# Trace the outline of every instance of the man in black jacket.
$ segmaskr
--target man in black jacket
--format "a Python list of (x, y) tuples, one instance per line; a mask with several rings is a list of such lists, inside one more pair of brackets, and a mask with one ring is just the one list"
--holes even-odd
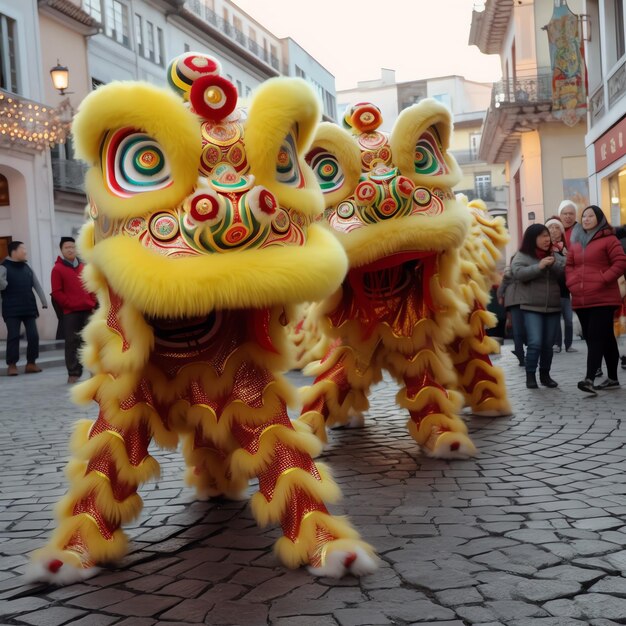
[(19, 359), (19, 349), (20, 329), (23, 322), (25, 328), (27, 340), (27, 362), (24, 373), (37, 373), (42, 371), (35, 362), (39, 355), (39, 338), (36, 321), (39, 314), (33, 290), (37, 292), (43, 308), (47, 308), (47, 302), (42, 288), (34, 273), (27, 263), (27, 250), (22, 241), (12, 241), (8, 247), (9, 256), (0, 265), (0, 290), (2, 290), (2, 315), (7, 327), (6, 361), (8, 366), (7, 375), (14, 376), (18, 375), (17, 363)]

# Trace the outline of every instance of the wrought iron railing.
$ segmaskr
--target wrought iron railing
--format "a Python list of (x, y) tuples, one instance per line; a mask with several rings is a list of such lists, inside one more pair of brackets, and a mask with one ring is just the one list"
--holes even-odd
[(462, 165), (474, 162), (479, 161), (478, 150), (452, 150), (451, 153), (459, 165)]
[(536, 75), (524, 76), (519, 76), (512, 79), (504, 80), (494, 83), (492, 93), (492, 106), (496, 108), (508, 104), (522, 105), (527, 104), (536, 104), (540, 103), (551, 102), (552, 98), (552, 73), (549, 68), (539, 69)]
[(278, 58), (258, 45), (256, 41), (247, 36), (240, 30), (223, 18), (217, 15), (211, 8), (207, 6), (203, 0), (185, 0), (184, 7), (206, 22), (210, 24), (249, 51), (258, 58), (270, 65), (276, 70), (280, 70), (280, 62)]
[(56, 190), (78, 193), (84, 193), (84, 179), (88, 166), (81, 161), (66, 159), (60, 159), (53, 156), (52, 163), (53, 185)]

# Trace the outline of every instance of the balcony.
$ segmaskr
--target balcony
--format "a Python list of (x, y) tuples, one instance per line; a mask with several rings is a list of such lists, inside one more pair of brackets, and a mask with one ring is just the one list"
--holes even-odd
[(253, 56), (275, 70), (271, 75), (277, 75), (280, 70), (280, 60), (265, 49), (261, 48), (256, 41), (247, 36), (240, 30), (218, 15), (201, 0), (185, 0), (183, 6), (183, 10), (210, 25), (221, 34), (225, 36), (228, 41), (236, 44), (238, 48)]
[(461, 166), (476, 162), (481, 162), (478, 152), (475, 150), (452, 150), (450, 152), (455, 159), (457, 163)]
[(0, 89), (0, 146), (7, 147), (17, 146), (23, 149), (41, 151), (58, 143), (63, 143), (69, 131), (72, 112), (68, 99), (55, 108)]
[(510, 159), (519, 142), (521, 133), (535, 131), (541, 123), (557, 121), (552, 114), (552, 73), (550, 69), (540, 68), (536, 74), (520, 76), (493, 84), (491, 104), (484, 122), (479, 157), (489, 163), (502, 163)]
[(544, 69), (538, 71), (537, 75), (526, 77), (518, 77), (494, 83), (492, 91), (492, 107), (496, 108), (509, 105), (520, 106), (526, 106), (534, 104), (551, 105), (552, 101), (552, 73), (550, 69)]
[(52, 156), (52, 165), (53, 185), (55, 190), (67, 192), (84, 194), (84, 182), (85, 174), (88, 168), (87, 164), (77, 160), (57, 158)]

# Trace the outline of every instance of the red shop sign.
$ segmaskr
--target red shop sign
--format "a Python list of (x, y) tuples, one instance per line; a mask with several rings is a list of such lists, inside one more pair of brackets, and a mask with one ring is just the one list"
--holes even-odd
[(623, 117), (620, 121), (597, 140), (594, 143), (596, 172), (598, 172), (626, 154), (626, 117)]

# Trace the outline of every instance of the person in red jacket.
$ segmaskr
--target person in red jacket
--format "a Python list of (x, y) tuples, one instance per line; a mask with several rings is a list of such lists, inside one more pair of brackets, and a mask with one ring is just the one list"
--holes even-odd
[(51, 274), (52, 298), (61, 308), (63, 312), (63, 327), (65, 339), (65, 360), (68, 373), (68, 383), (72, 384), (81, 377), (83, 368), (78, 356), (82, 342), (81, 333), (96, 305), (96, 299), (84, 288), (81, 278), (84, 264), (77, 258), (75, 240), (70, 237), (62, 237), (60, 243), (61, 254), (57, 259)]
[[(574, 227), (566, 260), (566, 284), (572, 295), (572, 305), (580, 320), (584, 338), (588, 348), (586, 378), (578, 383), (578, 389), (596, 396), (596, 390), (606, 390), (619, 388), (617, 373), (619, 354), (613, 328), (613, 319), (615, 311), (622, 303), (617, 279), (626, 271), (626, 255), (602, 211), (598, 206), (592, 205), (583, 210), (580, 223)], [(604, 357), (607, 367), (607, 379), (598, 385), (594, 385), (594, 379)]]

